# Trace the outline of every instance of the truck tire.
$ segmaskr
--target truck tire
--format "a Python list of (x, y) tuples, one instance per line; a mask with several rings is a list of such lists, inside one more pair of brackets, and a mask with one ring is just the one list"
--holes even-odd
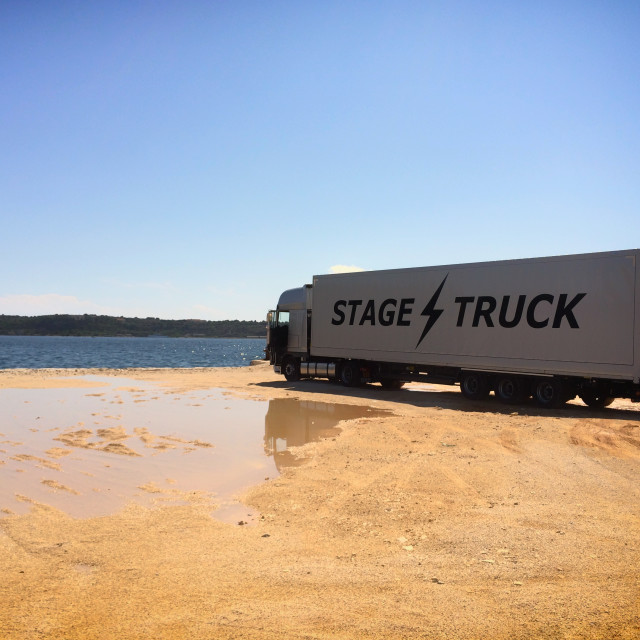
[(299, 381), (301, 377), (300, 370), (300, 364), (298, 360), (291, 357), (287, 357), (284, 361), (282, 367), (282, 371), (287, 381), (294, 382)]
[(581, 391), (580, 396), (581, 400), (589, 407), (598, 409), (607, 407), (611, 405), (615, 398), (598, 392), (589, 390), (590, 391)]
[(547, 378), (539, 380), (535, 385), (534, 392), (534, 398), (537, 404), (541, 407), (551, 409), (558, 408), (567, 402), (567, 392), (562, 380), (555, 378)]
[(340, 382), (346, 387), (356, 387), (360, 385), (361, 379), (360, 364), (356, 361), (345, 361), (340, 368)]
[(490, 390), (488, 379), (484, 374), (477, 372), (463, 372), (460, 382), (460, 388), (462, 393), (467, 399), (474, 400), (484, 400), (489, 396)]
[(505, 404), (515, 404), (523, 401), (529, 396), (526, 381), (517, 376), (507, 376), (499, 378), (495, 386), (495, 394), (498, 399)]

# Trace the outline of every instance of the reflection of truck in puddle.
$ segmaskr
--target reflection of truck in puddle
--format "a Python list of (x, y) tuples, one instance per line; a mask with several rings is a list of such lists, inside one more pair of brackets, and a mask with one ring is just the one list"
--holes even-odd
[(360, 406), (295, 400), (295, 399), (271, 399), (265, 419), (265, 452), (273, 457), (277, 467), (295, 466), (301, 462), (287, 448), (300, 445), (337, 435), (340, 431), (337, 425), (340, 421), (386, 414), (385, 412)]

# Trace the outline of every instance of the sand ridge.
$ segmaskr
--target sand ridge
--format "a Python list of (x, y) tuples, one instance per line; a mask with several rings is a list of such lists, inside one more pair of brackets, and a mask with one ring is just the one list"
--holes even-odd
[[(216, 388), (251, 398), (286, 398), (363, 405), (390, 410), (388, 415), (347, 420), (341, 433), (298, 449), (307, 461), (249, 490), (243, 501), (260, 514), (255, 526), (228, 525), (210, 518), (210, 502), (195, 495), (186, 505), (150, 508), (130, 505), (112, 516), (76, 520), (44, 504), (32, 504), (28, 515), (0, 517), (0, 638), (199, 638), (640, 638), (640, 415), (639, 406), (618, 400), (608, 411), (596, 412), (576, 402), (559, 411), (546, 412), (529, 405), (506, 407), (493, 401), (469, 404), (455, 388), (412, 386), (411, 390), (385, 391), (374, 385), (350, 391), (321, 380), (289, 383), (263, 365), (238, 369), (0, 372), (0, 387), (88, 386), (86, 376), (122, 375), (179, 392)], [(102, 434), (101, 441), (122, 445), (124, 435), (117, 428)], [(145, 492), (172, 492), (151, 484), (140, 487)]]

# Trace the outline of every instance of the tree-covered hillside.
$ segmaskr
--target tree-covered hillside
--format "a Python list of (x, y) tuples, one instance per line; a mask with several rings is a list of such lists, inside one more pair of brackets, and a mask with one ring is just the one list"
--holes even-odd
[(157, 335), (172, 337), (204, 337), (227, 338), (263, 337), (267, 334), (265, 321), (250, 321), (230, 320), (216, 321), (192, 320), (164, 320), (156, 318), (132, 318), (90, 315), (79, 315), (16, 316), (0, 315), (0, 335), (45, 335), (68, 336), (132, 336), (143, 337)]

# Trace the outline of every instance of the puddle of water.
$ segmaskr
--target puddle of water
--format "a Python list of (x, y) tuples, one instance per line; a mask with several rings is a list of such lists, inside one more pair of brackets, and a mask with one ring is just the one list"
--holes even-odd
[(288, 448), (339, 434), (338, 421), (386, 414), (382, 411), (363, 407), (281, 399), (268, 401), (233, 398), (219, 389), (176, 393), (130, 379), (87, 377), (104, 382), (100, 388), (0, 389), (0, 515), (27, 512), (33, 502), (48, 504), (78, 518), (112, 514), (131, 501), (147, 506), (199, 503), (217, 505), (214, 517), (227, 522), (252, 522), (257, 515), (233, 498), (241, 490), (277, 476), (282, 468), (301, 463)]

